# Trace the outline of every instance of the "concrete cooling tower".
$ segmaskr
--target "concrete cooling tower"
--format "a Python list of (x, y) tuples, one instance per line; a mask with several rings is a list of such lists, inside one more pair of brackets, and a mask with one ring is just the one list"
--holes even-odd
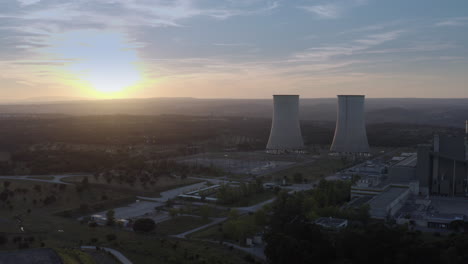
[(364, 104), (365, 96), (361, 95), (338, 95), (338, 111), (336, 127), (334, 139), (331, 148), (331, 152), (355, 154), (359, 153), (369, 153), (369, 147), (365, 125)]
[(279, 153), (300, 151), (304, 149), (304, 145), (301, 132), (299, 118), (299, 95), (274, 95), (274, 105), (272, 125), (271, 131), (267, 147), (267, 152), (272, 153)]

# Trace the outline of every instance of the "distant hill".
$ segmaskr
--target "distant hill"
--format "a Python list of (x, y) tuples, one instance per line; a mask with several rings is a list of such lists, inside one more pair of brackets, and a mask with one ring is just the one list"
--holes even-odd
[[(27, 114), (106, 115), (122, 114), (135, 115), (161, 115), (165, 114), (211, 116), (238, 116), (270, 118), (272, 110), (272, 100), (266, 99), (207, 99), (185, 98), (151, 98), (147, 99), (92, 100), (58, 101), (40, 101), (0, 105), (0, 114)], [(413, 123), (446, 126), (463, 127), (466, 119), (468, 119), (468, 99), (430, 99), (408, 98), (372, 98), (366, 100), (367, 119), (369, 123), (387, 123), (391, 122), (402, 123)], [(336, 120), (336, 98), (306, 99), (300, 101), (301, 120), (332, 121)]]

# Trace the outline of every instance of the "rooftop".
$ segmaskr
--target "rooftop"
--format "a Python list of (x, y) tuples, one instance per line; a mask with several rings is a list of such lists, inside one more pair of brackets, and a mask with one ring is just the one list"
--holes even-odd
[(376, 196), (368, 203), (374, 208), (384, 208), (386, 207), (406, 192), (410, 191), (409, 190), (408, 188), (402, 188), (392, 187), (387, 190)]
[(412, 167), (416, 167), (417, 163), (417, 154), (413, 154), (409, 156), (402, 160), (393, 166), (399, 166)]

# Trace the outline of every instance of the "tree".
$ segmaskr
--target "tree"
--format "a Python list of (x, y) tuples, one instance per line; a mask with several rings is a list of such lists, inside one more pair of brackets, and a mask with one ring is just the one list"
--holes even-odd
[(202, 217), (205, 220), (209, 220), (207, 219), (211, 216), (212, 212), (212, 208), (211, 207), (207, 205), (204, 205), (200, 207), (200, 213)]
[(109, 226), (113, 226), (115, 223), (115, 211), (111, 209), (106, 212), (107, 222), (106, 224)]
[(89, 209), (89, 205), (86, 203), (82, 203), (84, 204), (80, 204), (80, 212), (83, 213), (87, 213)]
[(254, 220), (256, 225), (259, 226), (265, 226), (267, 222), (267, 215), (264, 209), (261, 209), (254, 213)]
[(169, 208), (172, 208), (174, 205), (174, 201), (170, 199), (169, 199), (165, 202), (165, 206)]
[(41, 193), (42, 189), (41, 186), (36, 184), (35, 186), (34, 184), (34, 190), (39, 193)]
[(6, 235), (2, 234), (0, 234), (0, 245), (4, 245), (4, 244), (8, 243), (8, 237)]
[(81, 182), (81, 187), (82, 185), (83, 189), (87, 189), (89, 185), (89, 181), (88, 177), (85, 176)]
[(152, 231), (156, 228), (156, 224), (155, 224), (154, 220), (147, 218), (142, 218), (137, 220), (136, 220), (134, 224), (133, 225), (133, 229), (135, 232), (148, 233)]
[(239, 215), (239, 213), (237, 209), (232, 209), (229, 213), (228, 217), (230, 220), (234, 220), (238, 219)]
[(4, 190), (4, 191), (0, 193), (0, 200), (4, 202), (5, 202), (7, 201), (9, 196), (9, 192), (6, 190)]
[(107, 236), (106, 234), (106, 238), (109, 242), (112, 241), (113, 241), (117, 239), (117, 236), (114, 234), (108, 234)]
[(169, 213), (171, 217), (171, 218), (175, 218), (179, 213), (179, 211), (177, 209), (173, 208), (172, 207), (169, 211)]
[(293, 177), (295, 183), (299, 184), (303, 182), (303, 175), (300, 173), (298, 172), (294, 174)]

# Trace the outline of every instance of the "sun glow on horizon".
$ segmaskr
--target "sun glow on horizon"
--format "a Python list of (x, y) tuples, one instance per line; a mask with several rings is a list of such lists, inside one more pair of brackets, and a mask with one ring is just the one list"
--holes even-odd
[(52, 47), (50, 52), (62, 58), (71, 61), (64, 69), (78, 79), (71, 84), (85, 90), (92, 96), (98, 98), (115, 98), (124, 97), (131, 89), (135, 89), (143, 80), (142, 74), (138, 66), (139, 59), (135, 50), (128, 42), (123, 35), (117, 32), (113, 32), (90, 30), (83, 30), (64, 33), (54, 39)]

